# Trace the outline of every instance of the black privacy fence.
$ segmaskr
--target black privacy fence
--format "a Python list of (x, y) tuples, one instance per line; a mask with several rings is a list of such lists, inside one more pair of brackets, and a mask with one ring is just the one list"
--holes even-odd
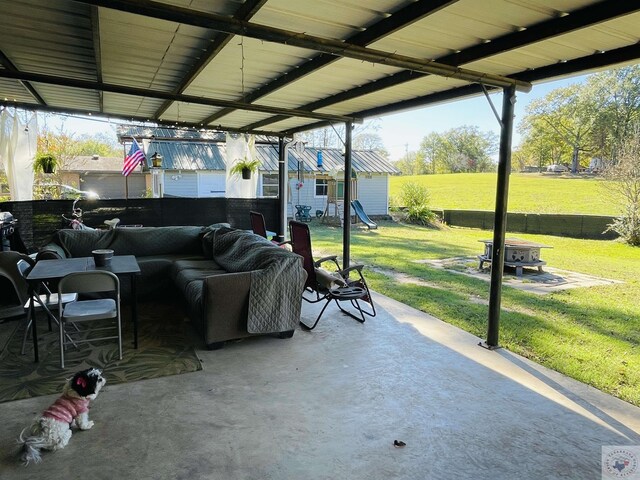
[[(268, 228), (275, 229), (279, 223), (279, 199), (196, 198), (164, 198), (156, 199), (139, 199), (79, 200), (76, 206), (82, 210), (82, 217), (85, 225), (97, 228), (104, 227), (104, 221), (119, 217), (121, 226), (207, 225), (224, 222), (231, 224), (234, 228), (251, 229), (249, 211), (254, 210), (263, 213)], [(28, 251), (35, 251), (40, 246), (46, 243), (53, 233), (62, 228), (69, 228), (69, 222), (63, 217), (72, 218), (73, 200), (36, 200), (34, 201), (9, 201), (0, 203), (0, 211), (10, 212), (17, 221), (16, 228), (19, 238), (15, 240), (22, 242)]]

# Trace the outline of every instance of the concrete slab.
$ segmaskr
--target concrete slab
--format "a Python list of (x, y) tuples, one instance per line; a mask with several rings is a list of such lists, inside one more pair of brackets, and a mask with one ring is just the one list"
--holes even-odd
[[(539, 272), (536, 268), (523, 268), (523, 273), (521, 277), (515, 276), (515, 269), (505, 269), (503, 277), (503, 284), (521, 290), (536, 294), (543, 295), (568, 289), (624, 283), (620, 281), (545, 266), (543, 272)], [(445, 259), (433, 260), (419, 260), (415, 263), (424, 263), (436, 268), (446, 269), (452, 272), (462, 274), (490, 282), (490, 264), (478, 271), (478, 261), (476, 257), (454, 257)]]
[[(41, 397), (1, 405), (0, 464), (3, 479), (39, 479), (91, 477), (110, 479), (423, 479), (599, 479), (602, 445), (640, 445), (640, 409), (502, 350), (491, 351), (478, 347), (478, 338), (391, 299), (376, 294), (380, 314), (362, 325), (330, 308), (314, 332), (298, 331), (292, 339), (254, 338), (227, 345), (222, 351), (200, 351), (205, 367), (202, 372), (119, 385), (107, 385), (90, 412), (96, 424), (92, 430), (75, 434), (66, 450), (47, 454), (41, 464), (24, 468), (16, 461), (16, 435), (56, 397)], [(303, 314), (310, 322), (319, 308), (305, 304)], [(406, 447), (394, 448), (393, 440), (404, 440)]]

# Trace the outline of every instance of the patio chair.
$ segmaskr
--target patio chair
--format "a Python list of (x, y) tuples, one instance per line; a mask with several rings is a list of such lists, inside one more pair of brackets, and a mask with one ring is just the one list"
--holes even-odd
[[(45, 293), (34, 292), (30, 289), (26, 277), (33, 266), (35, 262), (31, 257), (14, 251), (7, 251), (5, 252), (0, 252), (0, 277), (4, 277), (13, 288), (14, 297), (22, 308), (22, 311), (18, 314), (25, 314), (25, 328), (22, 345), (21, 354), (25, 355), (26, 344), (32, 323), (31, 300), (30, 294), (33, 294), (33, 306), (36, 311), (43, 311), (47, 314), (49, 322), (49, 329), (51, 332), (51, 320), (58, 324), (58, 319), (54, 313), (58, 311), (59, 297), (58, 293), (52, 293), (46, 284), (41, 283), (40, 287)], [(61, 296), (61, 300), (63, 304), (68, 303), (77, 299), (77, 294), (66, 294)]]
[(276, 245), (281, 246), (291, 243), (289, 241), (281, 242), (269, 238), (269, 234), (274, 232), (268, 232), (266, 228), (266, 224), (262, 213), (254, 211), (250, 211), (250, 217), (252, 229), (253, 233), (258, 235), (269, 240)]
[[(302, 299), (310, 303), (326, 302), (312, 326), (308, 326), (304, 322), (300, 322), (302, 329), (313, 331), (329, 304), (334, 301), (341, 311), (361, 323), (365, 323), (365, 315), (375, 317), (376, 313), (369, 289), (362, 271), (364, 266), (359, 264), (351, 266), (345, 269), (341, 269), (336, 256), (327, 256), (314, 261), (312, 254), (310, 231), (307, 224), (293, 220), (289, 224), (293, 252), (303, 257), (303, 265), (307, 275)], [(329, 263), (336, 272), (331, 272), (321, 267), (325, 263)], [(353, 311), (349, 311), (341, 305), (345, 302), (350, 302)], [(355, 278), (349, 278), (353, 273)]]
[(122, 335), (120, 305), (120, 285), (117, 275), (107, 271), (85, 271), (68, 274), (61, 279), (58, 286), (59, 294), (74, 292), (79, 294), (96, 293), (107, 293), (116, 298), (103, 298), (73, 301), (63, 306), (59, 299), (60, 323), (60, 360), (61, 368), (64, 368), (64, 358), (65, 346), (69, 343), (65, 339), (65, 328), (68, 323), (92, 322), (97, 320), (112, 319), (116, 322), (116, 326), (98, 327), (91, 329), (95, 331), (109, 330), (117, 328), (117, 335), (101, 337), (93, 337), (74, 340), (76, 344), (114, 339), (118, 339), (119, 359), (122, 359)]

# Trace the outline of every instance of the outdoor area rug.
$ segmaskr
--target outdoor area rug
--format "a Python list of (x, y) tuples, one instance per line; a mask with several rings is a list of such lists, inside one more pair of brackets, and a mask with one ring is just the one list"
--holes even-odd
[[(61, 393), (64, 381), (78, 371), (93, 367), (102, 369), (109, 385), (197, 371), (203, 368), (194, 348), (197, 340), (185, 315), (178, 306), (168, 303), (139, 303), (138, 308), (138, 349), (133, 349), (133, 330), (130, 318), (130, 307), (124, 304), (122, 309), (123, 331), (123, 360), (118, 360), (117, 340), (111, 340), (79, 344), (77, 349), (70, 345), (65, 352), (65, 369), (60, 369), (58, 331), (54, 324), (52, 333), (48, 331), (45, 317), (39, 315), (38, 332), (40, 362), (34, 362), (32, 341), (29, 337), (25, 356), (20, 354), (25, 322), (21, 320), (15, 321), (16, 327), (5, 348), (0, 354), (0, 403), (15, 400), (57, 393)], [(98, 337), (111, 333), (98, 332)], [(83, 331), (73, 335), (82, 337)]]

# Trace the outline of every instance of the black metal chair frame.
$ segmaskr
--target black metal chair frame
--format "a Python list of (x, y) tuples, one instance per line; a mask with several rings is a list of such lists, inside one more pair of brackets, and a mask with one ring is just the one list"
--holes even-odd
[[(303, 262), (307, 277), (302, 299), (310, 303), (326, 302), (312, 326), (307, 325), (301, 321), (300, 326), (306, 330), (314, 330), (329, 304), (334, 301), (342, 312), (361, 323), (365, 323), (365, 316), (376, 317), (375, 306), (371, 297), (370, 291), (362, 272), (364, 265), (360, 264), (352, 265), (345, 269), (341, 269), (336, 255), (327, 256), (314, 261), (312, 256), (310, 232), (307, 224), (293, 220), (289, 223), (293, 252), (303, 257)], [(335, 267), (334, 277), (338, 286), (334, 288), (325, 286), (318, 279), (317, 269), (329, 261), (332, 268)], [(356, 313), (343, 308), (341, 302), (349, 302)], [(357, 278), (349, 278), (353, 274), (357, 274)], [(369, 305), (364, 307), (363, 303)]]

